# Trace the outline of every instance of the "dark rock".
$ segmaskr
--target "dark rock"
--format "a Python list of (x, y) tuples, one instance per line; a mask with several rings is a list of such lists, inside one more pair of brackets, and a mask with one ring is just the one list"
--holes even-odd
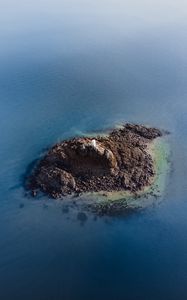
[[(105, 193), (109, 191), (113, 191), (128, 190), (134, 193), (151, 184), (153, 177), (155, 173), (153, 160), (147, 149), (148, 144), (154, 139), (162, 135), (161, 131), (155, 128), (149, 128), (141, 125), (126, 124), (122, 128), (111, 131), (107, 137), (103, 137), (97, 136), (94, 138), (87, 137), (75, 138), (63, 141), (50, 149), (46, 155), (36, 166), (28, 181), (28, 185), (34, 197), (39, 189), (48, 194), (54, 198), (60, 198), (65, 195), (70, 194), (78, 195), (82, 193), (103, 191)], [(102, 213), (107, 209), (106, 207), (100, 207)]]
[(88, 217), (87, 216), (84, 212), (79, 212), (77, 215), (77, 219), (83, 224), (87, 221)]

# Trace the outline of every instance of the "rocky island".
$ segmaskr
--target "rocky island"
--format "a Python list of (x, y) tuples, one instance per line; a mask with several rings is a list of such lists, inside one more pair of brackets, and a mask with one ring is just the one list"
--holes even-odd
[(123, 191), (127, 191), (133, 194), (143, 190), (152, 184), (155, 174), (155, 170), (154, 161), (150, 151), (150, 146), (153, 140), (163, 135), (163, 132), (158, 129), (148, 127), (141, 125), (125, 124), (118, 128), (111, 129), (105, 136), (99, 135), (92, 137), (78, 137), (63, 141), (54, 145), (36, 165), (27, 181), (28, 187), (35, 196), (39, 190), (54, 198), (61, 198), (67, 195), (79, 195), (85, 193)]

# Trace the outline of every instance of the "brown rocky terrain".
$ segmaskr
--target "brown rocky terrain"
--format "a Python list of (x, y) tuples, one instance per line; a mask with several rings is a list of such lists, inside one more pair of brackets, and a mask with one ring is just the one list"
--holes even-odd
[(156, 138), (162, 135), (161, 131), (155, 128), (151, 128), (140, 125), (126, 124), (119, 129), (111, 130), (107, 136), (103, 137), (98, 135), (94, 138), (86, 137), (75, 138), (63, 141), (53, 146), (44, 157), (36, 166), (28, 179), (27, 184), (34, 196), (39, 190), (55, 198), (59, 198), (68, 194), (77, 194), (85, 192), (114, 191), (119, 191), (126, 190), (134, 193), (141, 190), (145, 187), (151, 184), (155, 173), (153, 160), (148, 151), (148, 145)]

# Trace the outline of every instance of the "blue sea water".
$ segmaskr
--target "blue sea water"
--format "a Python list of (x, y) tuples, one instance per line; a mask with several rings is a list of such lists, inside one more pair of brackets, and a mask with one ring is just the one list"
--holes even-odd
[[(187, 295), (187, 56), (186, 21), (187, 7), (184, 1), (141, 1), (141, 5), (135, 0), (125, 3), (121, 0), (93, 2), (81, 0), (61, 1), (24, 1), (2, 0), (0, 4), (0, 140), (0, 300), (81, 300), (85, 299), (132, 300), (185, 300)], [(88, 131), (93, 131), (105, 128), (121, 121), (135, 122), (153, 125), (170, 131), (171, 163), (171, 172), (162, 203), (138, 213), (121, 218), (96, 218), (89, 213), (83, 223), (77, 218), (78, 211), (67, 212), (63, 210), (61, 202), (42, 197), (36, 200), (26, 197), (23, 185), (23, 178), (31, 162), (42, 155), (45, 149), (59, 140)]]

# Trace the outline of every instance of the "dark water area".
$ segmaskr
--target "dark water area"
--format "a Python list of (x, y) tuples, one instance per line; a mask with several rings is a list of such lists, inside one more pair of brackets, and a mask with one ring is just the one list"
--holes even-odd
[[(44, 2), (40, 1), (27, 4), (19, 0), (17, 4), (12, 1), (1, 2), (0, 23), (0, 162), (0, 299), (55, 300), (103, 299), (182, 300), (187, 298), (187, 127), (187, 76), (186, 5), (182, 0), (177, 3), (165, 1), (164, 3), (153, 1), (156, 6), (151, 7), (146, 0), (140, 6), (137, 1), (125, 5), (120, 1), (101, 2), (65, 1)], [(171, 150), (171, 171), (162, 203), (149, 208), (140, 213), (118, 218), (97, 218), (87, 213), (86, 217), (77, 209), (70, 211), (64, 209), (62, 203), (43, 196), (36, 200), (26, 197), (23, 185), (23, 177), (29, 165), (43, 154), (46, 148), (60, 140), (89, 131), (100, 130), (119, 122), (127, 121), (151, 125), (171, 131), (169, 139)]]

